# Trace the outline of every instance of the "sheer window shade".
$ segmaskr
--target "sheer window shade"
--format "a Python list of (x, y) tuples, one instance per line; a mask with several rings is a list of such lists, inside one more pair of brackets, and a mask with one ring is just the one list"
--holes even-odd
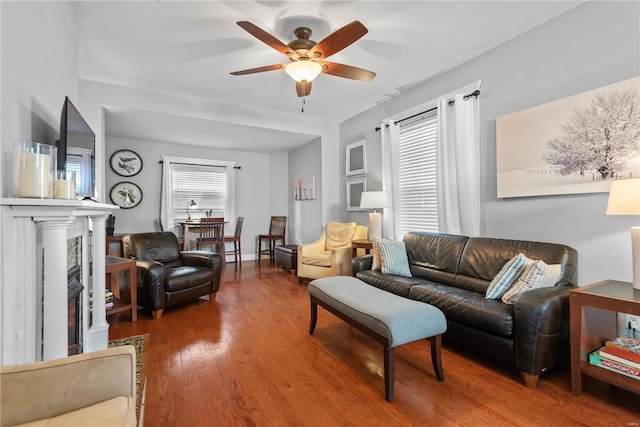
[(186, 212), (187, 205), (192, 200), (196, 200), (198, 204), (198, 210), (204, 211), (212, 210), (212, 217), (221, 217), (225, 216), (228, 184), (227, 181), (227, 168), (223, 166), (193, 165), (180, 164), (174, 164), (172, 167), (172, 210), (175, 212)]
[(398, 199), (398, 234), (396, 238), (401, 239), (408, 231), (438, 231), (438, 210), (436, 168), (437, 120), (436, 111), (432, 113), (407, 123), (400, 123), (398, 150), (398, 186), (399, 190)]

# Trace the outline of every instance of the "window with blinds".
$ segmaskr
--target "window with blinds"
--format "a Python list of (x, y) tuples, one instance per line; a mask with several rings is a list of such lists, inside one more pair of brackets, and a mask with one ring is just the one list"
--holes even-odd
[(192, 200), (198, 201), (198, 211), (207, 211), (211, 210), (211, 217), (225, 217), (225, 209), (227, 202), (227, 168), (222, 166), (181, 164), (172, 164), (172, 208), (174, 217), (185, 216), (188, 204)]
[(399, 194), (398, 203), (398, 239), (402, 239), (405, 234), (410, 231), (438, 231), (438, 213), (436, 171), (437, 115), (436, 110), (411, 121), (400, 123), (398, 147)]

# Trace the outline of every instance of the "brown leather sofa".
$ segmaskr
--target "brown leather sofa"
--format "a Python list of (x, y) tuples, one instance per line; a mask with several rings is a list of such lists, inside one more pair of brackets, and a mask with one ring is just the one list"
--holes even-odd
[[(577, 253), (575, 249), (560, 244), (442, 234), (413, 232), (405, 235), (404, 239), (412, 277), (406, 277), (384, 274), (380, 271), (371, 271), (372, 255), (352, 258), (353, 274), (366, 283), (399, 295), (436, 306), (446, 315), (448, 327), (442, 339), (449, 342), (506, 366), (514, 367), (520, 371), (524, 383), (529, 387), (536, 387), (539, 375), (569, 358), (569, 290), (577, 284)], [(548, 264), (561, 264), (561, 275), (555, 287), (535, 289), (523, 293), (514, 305), (497, 300), (485, 298), (487, 287), (506, 262), (519, 253), (533, 260), (541, 260)]]
[(154, 318), (160, 318), (165, 307), (176, 305), (207, 295), (214, 300), (220, 285), (222, 259), (220, 255), (206, 251), (182, 251), (176, 236), (170, 232), (153, 232), (132, 234), (123, 237), (124, 257), (136, 259), (138, 289), (137, 287), (138, 304), (151, 310)]

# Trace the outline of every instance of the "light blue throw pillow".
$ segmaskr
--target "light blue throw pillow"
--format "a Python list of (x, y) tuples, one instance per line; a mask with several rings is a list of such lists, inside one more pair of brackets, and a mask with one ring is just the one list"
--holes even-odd
[(491, 282), (486, 292), (486, 299), (500, 299), (516, 282), (518, 278), (520, 278), (526, 267), (532, 264), (534, 261), (528, 258), (524, 254), (521, 253), (509, 260)]
[(382, 273), (398, 275), (407, 277), (411, 277), (411, 273), (407, 256), (405, 243), (402, 241), (395, 241), (384, 239), (378, 239), (377, 241), (381, 259), (382, 266), (381, 269)]

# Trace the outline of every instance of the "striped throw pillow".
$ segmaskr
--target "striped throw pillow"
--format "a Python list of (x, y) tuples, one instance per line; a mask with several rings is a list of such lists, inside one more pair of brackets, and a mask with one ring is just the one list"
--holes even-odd
[(529, 265), (522, 274), (511, 289), (504, 293), (502, 297), (502, 302), (509, 304), (514, 304), (524, 292), (534, 289), (555, 286), (561, 274), (561, 264), (548, 265), (542, 261), (538, 260)]
[(393, 274), (407, 277), (411, 277), (411, 272), (409, 266), (405, 243), (402, 241), (395, 241), (383, 239), (377, 239), (378, 247), (380, 254), (382, 266), (381, 267), (381, 272), (387, 274)]
[(486, 299), (499, 299), (515, 284), (517, 280), (522, 274), (527, 266), (531, 265), (534, 261), (528, 258), (524, 254), (520, 253), (507, 262), (491, 282), (486, 292)]

